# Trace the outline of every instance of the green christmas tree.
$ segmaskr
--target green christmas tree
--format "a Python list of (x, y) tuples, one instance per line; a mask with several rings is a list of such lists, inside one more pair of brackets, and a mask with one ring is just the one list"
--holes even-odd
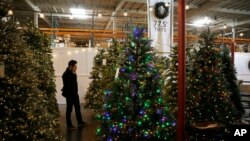
[(93, 65), (91, 74), (90, 79), (92, 79), (92, 80), (89, 85), (88, 89), (86, 93), (85, 100), (85, 106), (83, 106), (87, 109), (93, 109), (97, 111), (102, 108), (103, 102), (103, 89), (105, 84), (103, 83), (102, 82), (102, 72), (104, 68), (103, 64), (104, 54), (107, 51), (104, 49), (99, 49), (97, 54), (94, 58), (94, 65)]
[(47, 117), (47, 121), (46, 125), (50, 128), (53, 128), (55, 131), (59, 126), (59, 110), (55, 95), (56, 90), (55, 87), (55, 74), (53, 66), (52, 57), (52, 49), (50, 48), (50, 44), (48, 38), (37, 28), (29, 21), (28, 21), (26, 25), (23, 29), (23, 36), (29, 47), (33, 52), (35, 58), (34, 58), (37, 64), (36, 69), (36, 74), (39, 79), (39, 83), (38, 88), (43, 94), (45, 96), (45, 100), (43, 104), (43, 108), (48, 110), (47, 111), (48, 113)]
[(167, 114), (168, 109), (163, 102), (162, 89), (163, 82), (160, 78), (159, 71), (156, 69), (154, 59), (153, 49), (150, 45), (150, 40), (142, 37), (144, 30), (143, 28), (134, 28), (129, 41), (125, 46), (120, 59), (121, 60), (119, 68), (116, 74), (117, 79), (114, 82), (110, 88), (105, 91), (105, 96), (104, 100), (105, 102), (103, 112), (100, 117), (101, 123), (100, 127), (96, 130), (98, 135), (102, 136), (103, 140), (137, 141), (146, 140), (171, 140), (176, 137), (173, 134), (172, 129), (176, 124), (171, 120), (171, 116)]
[(239, 88), (236, 84), (237, 79), (236, 74), (236, 70), (234, 66), (231, 62), (230, 52), (228, 48), (224, 45), (221, 46), (222, 50), (222, 62), (224, 65), (223, 70), (222, 68), (222, 73), (224, 74), (226, 79), (228, 83), (227, 88), (231, 93), (230, 98), (236, 108), (237, 109), (239, 118), (245, 113), (243, 106), (241, 102), (240, 96), (240, 92)]
[(93, 79), (90, 85), (86, 94), (85, 101), (86, 101), (85, 108), (90, 109), (94, 109), (95, 111), (99, 111), (101, 110), (104, 103), (104, 90), (108, 88), (111, 85), (115, 78), (114, 77), (116, 69), (117, 59), (120, 54), (121, 50), (121, 45), (115, 40), (113, 40), (111, 46), (107, 49), (100, 49), (98, 54), (95, 56), (94, 61), (94, 65), (92, 69), (91, 75), (91, 79)]
[(186, 104), (187, 110), (187, 125), (193, 125), (197, 123), (204, 122), (216, 122), (223, 123), (227, 125), (232, 124), (236, 120), (234, 115), (235, 110), (234, 106), (231, 101), (230, 97), (231, 93), (226, 86), (228, 84), (222, 71), (223, 67), (223, 63), (220, 54), (220, 49), (216, 48), (213, 43), (215, 33), (210, 33), (210, 29), (209, 31), (202, 32), (200, 36), (202, 40), (200, 41), (200, 45), (194, 49), (193, 54), (190, 59), (188, 71), (187, 94), (187, 100)]
[(44, 102), (46, 98), (41, 90), (39, 90), (39, 79), (41, 79), (37, 77), (37, 72), (36, 68), (37, 64), (33, 51), (28, 47), (26, 43), (22, 38), (22, 34), (20, 30), (17, 30), (17, 26), (11, 21), (6, 22), (0, 21), (0, 60), (4, 65), (4, 76), (0, 80), (0, 140), (6, 141), (19, 140), (25, 141), (48, 140), (60, 140), (56, 135), (54, 130), (51, 126), (47, 124), (49, 113)]
[(164, 98), (166, 102), (169, 106), (172, 115), (177, 119), (177, 102), (178, 90), (177, 86), (178, 72), (178, 52), (177, 47), (173, 47), (169, 56), (170, 58), (170, 65), (168, 69), (166, 69), (164, 86), (163, 90), (164, 94)]

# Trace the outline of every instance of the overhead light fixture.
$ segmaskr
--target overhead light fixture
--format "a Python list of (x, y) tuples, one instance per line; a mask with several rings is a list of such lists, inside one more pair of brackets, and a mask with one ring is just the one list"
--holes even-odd
[(196, 21), (193, 22), (194, 25), (199, 26), (210, 24), (212, 22), (211, 18), (210, 20), (207, 16), (203, 19), (200, 19)]
[(70, 8), (71, 13), (74, 15), (85, 15), (86, 13), (85, 9), (74, 8)]
[(125, 18), (127, 15), (128, 17), (128, 14), (126, 10), (124, 13)]
[(73, 15), (71, 15), (70, 14), (69, 19), (74, 19)]
[(102, 14), (100, 13), (98, 13), (98, 17), (102, 17)]
[(243, 33), (238, 34), (242, 37), (243, 35), (244, 37), (244, 33)]
[(87, 16), (86, 13), (85, 9), (74, 8), (70, 8), (71, 13), (74, 18), (84, 19), (89, 18), (91, 17), (89, 16)]
[(150, 6), (149, 9), (149, 11), (153, 11), (153, 7)]
[(43, 13), (39, 13), (39, 16), (40, 18), (44, 18), (44, 14)]
[(223, 29), (226, 29), (227, 27), (226, 23), (225, 25), (224, 23)]
[(13, 11), (11, 10), (9, 10), (8, 13), (8, 15), (13, 15)]
[(191, 7), (187, 4), (185, 8), (187, 10)]

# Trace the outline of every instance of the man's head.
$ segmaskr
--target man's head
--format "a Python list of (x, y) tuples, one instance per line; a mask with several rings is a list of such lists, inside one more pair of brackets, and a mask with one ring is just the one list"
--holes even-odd
[(69, 70), (71, 70), (74, 74), (76, 71), (77, 67), (76, 63), (77, 65), (77, 61), (73, 60), (71, 60), (68, 62), (68, 66)]

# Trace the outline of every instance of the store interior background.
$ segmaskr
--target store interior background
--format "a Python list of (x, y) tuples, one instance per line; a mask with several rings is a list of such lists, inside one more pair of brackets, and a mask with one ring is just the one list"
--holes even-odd
[[(26, 22), (26, 17), (33, 21), (36, 26), (42, 31), (48, 35), (52, 43), (53, 53), (53, 58), (56, 77), (57, 100), (59, 104), (65, 104), (65, 100), (61, 95), (62, 81), (61, 77), (63, 72), (66, 68), (67, 63), (70, 59), (74, 59), (78, 61), (78, 72), (79, 94), (81, 98), (81, 103), (84, 103), (84, 97), (90, 81), (89, 77), (93, 64), (93, 59), (97, 52), (97, 48), (107, 48), (110, 44), (112, 38), (115, 38), (119, 41), (126, 41), (131, 26), (143, 26), (146, 30), (148, 25), (147, 12), (153, 8), (147, 5), (147, 0), (13, 0), (13, 9), (14, 15), (12, 18), (13, 22), (21, 25)], [(199, 34), (209, 26), (210, 30), (218, 33), (215, 42), (219, 45), (225, 43), (230, 49), (233, 37), (235, 39), (235, 58), (234, 62), (237, 70), (237, 76), (239, 80), (250, 81), (250, 71), (248, 67), (248, 62), (250, 59), (250, 0), (245, 0), (186, 0), (186, 37), (187, 46), (197, 42)], [(174, 15), (173, 19), (174, 43), (177, 43), (177, 1), (173, 0), (174, 4)], [(85, 8), (85, 13), (84, 17), (76, 17), (71, 14), (70, 8)], [(206, 19), (210, 21), (203, 26), (197, 26), (196, 22), (202, 19)], [(250, 85), (250, 83), (246, 83), (243, 85)]]

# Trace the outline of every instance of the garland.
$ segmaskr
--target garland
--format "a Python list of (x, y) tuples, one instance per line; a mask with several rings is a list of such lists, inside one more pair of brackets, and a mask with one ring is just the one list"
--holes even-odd
[(165, 2), (157, 2), (155, 5), (154, 9), (155, 13), (155, 16), (160, 19), (163, 19), (168, 16), (169, 12), (169, 6), (168, 8), (165, 4)]

